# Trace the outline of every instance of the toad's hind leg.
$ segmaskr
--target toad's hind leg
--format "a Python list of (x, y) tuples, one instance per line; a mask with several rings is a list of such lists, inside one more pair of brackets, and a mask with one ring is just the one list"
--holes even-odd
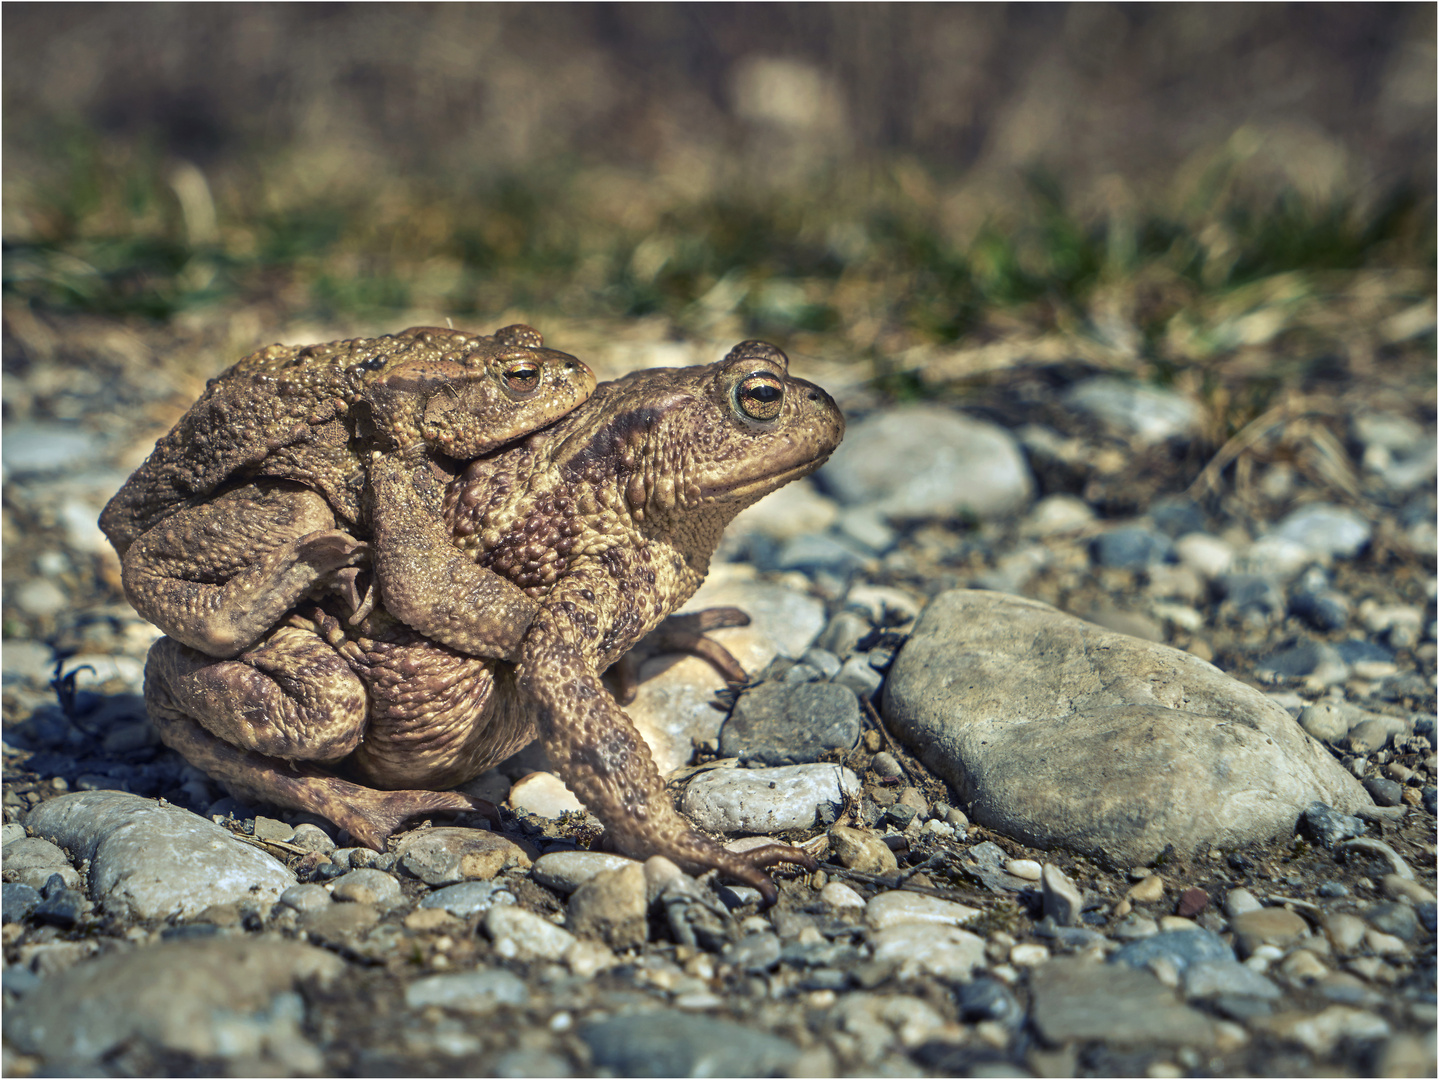
[[(289, 761), (238, 747), (212, 734), (188, 711), (193, 705), (188, 693), (172, 694), (169, 676), (177, 670), (165, 653), (184, 648), (163, 638), (152, 651), (151, 660), (147, 665), (145, 693), (148, 710), (163, 742), (195, 767), (207, 773), (237, 799), (318, 814), (350, 833), (357, 843), (382, 851), (389, 836), (407, 821), (424, 815), (478, 812), (494, 816), (493, 805), (460, 793), (416, 790), (380, 791), (341, 779), (319, 767)], [(154, 650), (164, 647), (158, 661)]]

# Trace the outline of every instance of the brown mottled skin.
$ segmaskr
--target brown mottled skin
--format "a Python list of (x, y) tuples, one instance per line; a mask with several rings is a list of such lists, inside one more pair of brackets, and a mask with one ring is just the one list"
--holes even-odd
[[(633, 856), (664, 854), (692, 872), (712, 868), (759, 888), (770, 902), (777, 893), (763, 868), (778, 862), (813, 863), (801, 850), (777, 843), (739, 856), (695, 831), (676, 811), (641, 736), (601, 681), (601, 674), (655, 629), (669, 643), (733, 659), (702, 637), (704, 630), (744, 620), (733, 608), (667, 619), (696, 591), (725, 525), (746, 505), (820, 465), (840, 442), (844, 421), (832, 399), (816, 386), (789, 376), (785, 355), (765, 342), (744, 342), (718, 365), (639, 372), (600, 387), (586, 404), (520, 444), (474, 461), (446, 491), (443, 511), (458, 547), (535, 598), (539, 606), (512, 664), (469, 657), (422, 637), (378, 609), (355, 628), (321, 606), (308, 609), (235, 661), (218, 663), (168, 639), (156, 643), (147, 666), (146, 698), (165, 742), (242, 797), (320, 813), (376, 848), (408, 817), (484, 805), (447, 788), (477, 774), (537, 736), (565, 784), (604, 821), (613, 847)], [(314, 733), (294, 727), (308, 710)]]
[(231, 658), (257, 643), (298, 601), (319, 591), (336, 591), (364, 611), (355, 583), (373, 550), (361, 537), (368, 533), (375, 539), (374, 576), (389, 613), (431, 637), (475, 656), (511, 655), (537, 607), (530, 596), (456, 552), (441, 516), (445, 457), (468, 460), (552, 422), (589, 396), (595, 385), (594, 373), (572, 356), (544, 348), (536, 330), (517, 324), (489, 336), (418, 326), (395, 335), (301, 347), (270, 346), (240, 361), (217, 378), (104, 509), (99, 523), (121, 556), (124, 591), (136, 609), (173, 638), (212, 657)]

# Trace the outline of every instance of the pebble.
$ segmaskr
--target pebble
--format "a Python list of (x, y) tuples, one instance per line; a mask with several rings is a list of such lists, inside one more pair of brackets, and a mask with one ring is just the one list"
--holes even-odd
[(1353, 722), (1353, 710), (1331, 702), (1322, 702), (1302, 708), (1297, 719), (1301, 727), (1312, 736), (1320, 741), (1338, 744), (1348, 733)]
[(1306, 949), (1299, 949), (1286, 956), (1280, 966), (1280, 972), (1291, 980), (1302, 982), (1318, 980), (1329, 974), (1328, 968), (1324, 964), (1314, 953)]
[[(1139, 865), (1152, 861), (1170, 843), (1185, 851), (1203, 844), (1235, 846), (1289, 833), (1301, 812), (1318, 799), (1343, 810), (1368, 804), (1364, 790), (1278, 706), (1263, 694), (1184, 652), (1100, 629), (1035, 600), (973, 590), (954, 590), (937, 596), (922, 613), (887, 679), (881, 711), (893, 731), (914, 747), (939, 775), (966, 794), (974, 820), (1039, 847), (1055, 846)], [(1245, 805), (1244, 814), (1197, 814), (1195, 806)], [(1045, 641), (1046, 664), (1033, 664), (1034, 641)], [(1123, 787), (1125, 800), (1109, 800), (1102, 792)], [(1097, 788), (1091, 780), (1104, 774), (1107, 784)], [(1243, 724), (1218, 718), (1243, 714)]]
[(1225, 914), (1232, 918), (1239, 915), (1254, 911), (1262, 910), (1263, 904), (1246, 888), (1239, 887), (1230, 890), (1225, 894), (1224, 908)]
[(1116, 1043), (1143, 1046), (1210, 1045), (1215, 1034), (1214, 1021), (1184, 1004), (1152, 974), (1120, 964), (1099, 964), (1084, 959), (1058, 958), (1038, 969), (1031, 985), (1032, 998), (1031, 1019), (1042, 1038), (1052, 1046), (1072, 1041), (1108, 1040)]
[(846, 826), (834, 826), (828, 833), (831, 854), (842, 866), (865, 873), (882, 875), (898, 870), (897, 860), (892, 850), (875, 833)]
[(1308, 934), (1308, 923), (1300, 915), (1282, 908), (1263, 908), (1259, 910), (1242, 912), (1231, 917), (1230, 922), (1241, 956), (1247, 957), (1264, 945), (1288, 946)]
[(435, 975), (415, 980), (405, 988), (405, 1005), (412, 1009), (436, 1006), (471, 1015), (486, 1015), (501, 1006), (525, 1006), (529, 999), (529, 992), (523, 979), (505, 969), (494, 968), (461, 973)]
[(831, 907), (838, 909), (863, 909), (866, 905), (866, 901), (853, 888), (842, 882), (833, 881), (828, 883), (821, 889), (819, 894), (821, 901)]
[(1391, 872), (1382, 877), (1381, 884), (1385, 894), (1395, 899), (1407, 899), (1416, 904), (1435, 904), (1435, 893), (1415, 880)]
[(647, 911), (648, 907), (646, 869), (644, 864), (632, 861), (616, 869), (602, 870), (577, 888), (571, 897), (567, 909), (567, 927), (577, 936), (601, 938), (613, 950), (642, 947), (648, 935)]
[(843, 664), (839, 672), (834, 678), (834, 685), (846, 687), (859, 696), (870, 699), (878, 692), (883, 683), (883, 676), (873, 668), (865, 654), (850, 656)]
[(696, 776), (687, 786), (680, 802), (683, 813), (703, 829), (726, 833), (770, 833), (812, 828), (821, 812), (830, 814), (829, 821), (842, 810), (846, 800), (857, 797), (861, 789), (858, 777), (849, 769), (828, 763), (797, 765), (763, 769), (716, 769)]
[(1159, 933), (1159, 928), (1157, 920), (1136, 913), (1127, 915), (1113, 929), (1112, 933), (1115, 938), (1122, 941), (1133, 941), (1153, 936)]
[(415, 831), (406, 835), (400, 843), (398, 853), (403, 868), (433, 887), (468, 880), (490, 880), (502, 871), (516, 867), (527, 870), (531, 865), (531, 858), (520, 846), (502, 836), (485, 830), (454, 827), (441, 827)]
[(1192, 533), (1178, 539), (1174, 545), (1174, 551), (1181, 564), (1190, 568), (1207, 580), (1214, 580), (1227, 572), (1234, 562), (1235, 554), (1233, 546), (1218, 537), (1203, 533)]
[(835, 527), (840, 534), (877, 555), (883, 554), (893, 547), (898, 537), (897, 532), (887, 524), (878, 512), (862, 506), (845, 509), (836, 520)]
[(641, 865), (632, 860), (617, 854), (581, 850), (546, 853), (536, 860), (531, 869), (531, 876), (541, 884), (566, 894), (571, 893), (603, 871), (616, 870), (631, 865)]
[(1177, 973), (1182, 973), (1192, 964), (1206, 961), (1233, 960), (1233, 952), (1223, 940), (1211, 932), (1200, 929), (1161, 932), (1133, 941), (1114, 952), (1110, 958), (1111, 962), (1127, 964), (1132, 967), (1141, 969), (1149, 967), (1156, 959), (1169, 963)]
[(1064, 401), (1070, 408), (1095, 418), (1141, 445), (1190, 435), (1198, 429), (1202, 415), (1199, 405), (1193, 400), (1171, 391), (1102, 374), (1077, 383), (1064, 394)]
[(1024, 880), (1035, 881), (1041, 880), (1042, 872), (1042, 865), (1034, 860), (1022, 859), (1012, 859), (1005, 862), (1005, 870), (1009, 873)]
[(333, 903), (326, 907), (313, 909), (301, 915), (300, 925), (314, 940), (334, 946), (349, 947), (379, 922), (380, 912), (375, 905), (360, 900), (346, 903)]
[(1279, 999), (1282, 995), (1280, 988), (1267, 977), (1238, 962), (1226, 949), (1226, 955), (1207, 959), (1196, 959), (1183, 969), (1183, 985), (1186, 996), (1193, 998), (1213, 998), (1230, 995), (1268, 1000)]
[(1290, 613), (1304, 620), (1314, 628), (1323, 631), (1339, 630), (1348, 624), (1350, 613), (1350, 603), (1345, 595), (1328, 587), (1311, 590), (1298, 590), (1291, 597), (1289, 604)]
[(315, 1072), (321, 1068), (317, 1053), (300, 1032), (305, 1005), (296, 992), (307, 979), (327, 988), (347, 967), (338, 955), (299, 942), (251, 937), (213, 937), (172, 941), (106, 954), (49, 977), (20, 1001), (6, 1005), (6, 1040), (22, 1053), (40, 1055), (47, 1060), (95, 1067), (117, 1047), (139, 1043), (201, 1059), (232, 1059), (245, 1071)]
[(469, 881), (436, 890), (420, 898), (419, 907), (425, 909), (441, 909), (461, 918), (487, 911), (497, 905), (512, 905), (516, 903), (515, 895), (502, 885), (492, 881)]
[(964, 904), (924, 894), (899, 890), (893, 890), (876, 895), (865, 906), (865, 920), (867, 925), (876, 930), (913, 923), (959, 926), (971, 921), (980, 914), (979, 910)]
[(1369, 521), (1363, 516), (1348, 508), (1315, 502), (1299, 508), (1282, 519), (1271, 535), (1297, 543), (1315, 555), (1326, 558), (1354, 558), (1368, 542), (1372, 531)]
[(389, 906), (400, 899), (401, 893), (399, 882), (389, 874), (374, 868), (354, 869), (335, 879), (330, 889), (331, 897), (336, 900)]
[(582, 813), (586, 808), (569, 790), (558, 776), (544, 771), (538, 771), (529, 774), (516, 781), (510, 789), (509, 803), (514, 809), (528, 812), (544, 818), (557, 818), (566, 813)]
[(1387, 902), (1375, 905), (1366, 911), (1364, 917), (1371, 927), (1386, 934), (1392, 935), (1406, 942), (1412, 942), (1418, 933), (1419, 927), (1418, 917), (1413, 906), (1400, 902)]
[(1036, 967), (1050, 960), (1051, 956), (1050, 950), (1045, 946), (1033, 943), (1016, 944), (1010, 949), (1008, 957), (1010, 963), (1017, 968), (1025, 968)]
[(1072, 927), (1078, 923), (1083, 905), (1083, 897), (1075, 883), (1054, 864), (1045, 864), (1041, 870), (1042, 909), (1043, 917), (1052, 919), (1058, 927)]
[(738, 757), (744, 762), (773, 767), (816, 762), (833, 750), (848, 751), (857, 744), (861, 728), (861, 712), (855, 693), (845, 686), (819, 682), (790, 683), (769, 681), (742, 693), (720, 733), (720, 752), (723, 757)]
[(6, 882), (0, 888), (0, 906), (3, 906), (3, 923), (17, 923), (23, 921), (41, 901), (41, 894), (37, 889), (27, 884), (15, 882)]
[(95, 434), (74, 423), (13, 421), (6, 424), (6, 435), (0, 446), (0, 457), (7, 473), (12, 475), (28, 473), (75, 472), (103, 457), (102, 444)]
[(1310, 1014), (1299, 1011), (1287, 1011), (1270, 1016), (1256, 1019), (1253, 1026), (1279, 1039), (1298, 1043), (1315, 1055), (1328, 1056), (1342, 1040), (1351, 1039), (1360, 1042), (1387, 1037), (1390, 1033), (1389, 1023), (1374, 1014), (1340, 1005), (1332, 1005), (1316, 1014)]
[(924, 972), (945, 979), (964, 980), (970, 978), (975, 970), (984, 968), (986, 960), (984, 939), (968, 931), (952, 926), (922, 922), (901, 924), (870, 932), (868, 938), (875, 962), (897, 968), (900, 979)]
[(191, 812), (126, 793), (113, 791), (87, 791), (60, 796), (38, 805), (27, 817), (26, 825), (69, 850), (79, 859), (90, 859), (89, 894), (108, 912), (135, 919), (188, 918), (215, 904), (272, 905), (295, 881), (294, 875), (270, 855), (236, 840), (229, 832)]
[(336, 842), (326, 831), (311, 823), (302, 823), (295, 826), (291, 840), (294, 844), (309, 851), (315, 851), (328, 854), (337, 850)]
[(1130, 887), (1125, 897), (1136, 903), (1153, 903), (1162, 899), (1164, 894), (1164, 882), (1162, 876), (1155, 874), (1151, 874)]
[(81, 879), (62, 849), (44, 838), (23, 836), (4, 845), (3, 852), (3, 862), (6, 878), (37, 889), (44, 887), (52, 875), (59, 874), (65, 886), (69, 888), (77, 887)]
[(1305, 680), (1307, 684), (1322, 687), (1344, 682), (1350, 676), (1350, 667), (1334, 646), (1322, 642), (1302, 641), (1295, 644), (1274, 650), (1259, 659), (1256, 664), (1256, 671), (1262, 675)]
[(1317, 802), (1306, 809), (1302, 817), (1302, 826), (1305, 832), (1324, 848), (1330, 849), (1343, 840), (1362, 835), (1365, 830), (1364, 822), (1357, 817), (1342, 814), (1323, 803)]
[(1037, 501), (1020, 526), (1021, 535), (1038, 538), (1053, 536), (1083, 528), (1095, 520), (1095, 512), (1084, 500), (1072, 495), (1056, 494), (1046, 496)]
[(1209, 894), (1202, 889), (1193, 887), (1182, 891), (1176, 909), (1176, 914), (1183, 918), (1191, 918), (1206, 909), (1209, 903)]
[(284, 891), (279, 898), (279, 904), (301, 913), (330, 906), (332, 899), (330, 891), (318, 884), (306, 883), (292, 886)]
[(1095, 537), (1091, 543), (1092, 556), (1097, 565), (1108, 568), (1137, 570), (1168, 561), (1173, 557), (1173, 544), (1166, 535), (1140, 527), (1127, 527), (1113, 530)]
[(1406, 734), (1410, 727), (1402, 718), (1369, 714), (1354, 725), (1347, 734), (1346, 747), (1352, 752), (1358, 754), (1369, 754), (1384, 748), (1397, 736)]
[(800, 1059), (800, 1049), (784, 1038), (726, 1020), (670, 1010), (657, 1010), (634, 1015), (622, 1015), (582, 1025), (579, 1036), (588, 1046), (595, 1065), (617, 1076), (771, 1076), (790, 1075), (791, 1066)]
[(1391, 807), (1403, 805), (1403, 786), (1391, 779), (1376, 777), (1363, 780), (1363, 785), (1378, 806)]
[(572, 933), (523, 908), (493, 903), (486, 911), (483, 924), (486, 932), (495, 944), (496, 951), (502, 958), (560, 960), (577, 939)]
[(1354, 953), (1361, 943), (1367, 928), (1363, 920), (1352, 914), (1338, 912), (1325, 915), (1322, 921), (1327, 934), (1335, 949), (1344, 954)]

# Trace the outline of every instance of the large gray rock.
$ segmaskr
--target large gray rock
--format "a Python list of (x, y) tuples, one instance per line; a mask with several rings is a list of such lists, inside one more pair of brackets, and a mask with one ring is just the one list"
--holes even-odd
[(265, 852), (236, 840), (228, 831), (189, 811), (122, 791), (93, 791), (68, 794), (40, 804), (27, 816), (26, 823), (36, 834), (68, 849), (75, 860), (90, 860), (89, 895), (107, 911), (129, 918), (152, 919), (177, 915), (186, 919), (215, 904), (236, 903), (267, 908), (297, 881), (292, 873)]
[(1005, 516), (1023, 510), (1032, 499), (1034, 485), (1030, 469), (1014, 438), (1003, 429), (938, 406), (922, 405), (888, 410), (869, 417), (850, 428), (843, 443), (818, 475), (822, 483), (844, 504), (865, 506), (893, 518), (947, 517), (967, 513), (986, 518)]
[(344, 970), (345, 963), (332, 953), (294, 941), (248, 937), (164, 943), (110, 954), (77, 965), (44, 981), (38, 988), (4, 1010), (5, 1040), (24, 1053), (39, 1055), (48, 1062), (76, 1068), (99, 1059), (117, 1047), (140, 1041), (162, 1049), (203, 1058), (230, 1057), (267, 1052), (279, 1058), (282, 1075), (313, 1070), (320, 1064), (318, 1054), (302, 1036), (303, 1005), (295, 990), (308, 978), (330, 983)]
[(1169, 844), (1186, 853), (1203, 844), (1236, 846), (1291, 833), (1301, 812), (1316, 800), (1348, 812), (1371, 804), (1366, 792), (1279, 705), (1190, 654), (1096, 627), (1034, 600), (988, 592), (956, 590), (933, 600), (895, 661), (887, 683), (883, 710), (893, 729), (958, 790), (973, 820), (1040, 847), (1060, 846), (1130, 864), (1148, 862)]

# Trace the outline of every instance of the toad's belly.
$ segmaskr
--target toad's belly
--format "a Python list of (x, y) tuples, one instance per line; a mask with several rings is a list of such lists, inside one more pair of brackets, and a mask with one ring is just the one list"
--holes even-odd
[(516, 694), (506, 691), (511, 676), (509, 666), (469, 657), (415, 635), (410, 640), (371, 643), (366, 651), (368, 665), (355, 668), (369, 690), (370, 714), (363, 740), (348, 760), (354, 774), (365, 783), (381, 789), (447, 789), (471, 779), (527, 744), (534, 736), (534, 727), (523, 709), (515, 707)]

